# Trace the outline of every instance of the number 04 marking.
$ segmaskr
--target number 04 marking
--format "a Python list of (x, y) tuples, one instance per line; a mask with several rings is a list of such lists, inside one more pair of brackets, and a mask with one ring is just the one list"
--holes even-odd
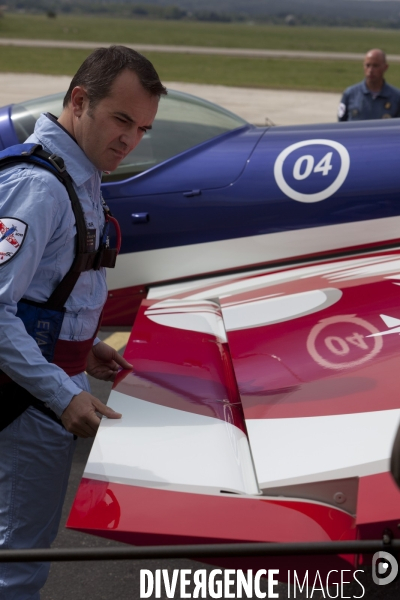
[[(299, 158), (295, 163), (293, 171), (293, 175), (294, 179), (299, 180), (303, 180), (307, 178), (312, 172), (317, 173), (322, 173), (323, 176), (326, 176), (332, 168), (331, 162), (333, 154), (333, 152), (328, 152), (319, 162), (314, 169), (314, 157), (311, 155), (305, 155)], [(306, 166), (304, 172), (300, 173), (304, 162), (306, 162)]]
[[(336, 369), (353, 368), (362, 364), (370, 360), (380, 352), (383, 346), (382, 338), (378, 337), (374, 337), (375, 343), (371, 348), (365, 341), (365, 335), (358, 332), (354, 332), (354, 328), (356, 327), (369, 333), (379, 333), (375, 326), (363, 319), (359, 318), (354, 315), (339, 315), (334, 317), (330, 317), (321, 321), (313, 327), (307, 339), (307, 349), (311, 357), (321, 366), (325, 368), (336, 370)], [(339, 336), (325, 336), (325, 328), (344, 323), (350, 324), (352, 333), (344, 338)], [(363, 356), (355, 360), (341, 362), (339, 357), (345, 357), (350, 351), (349, 343), (364, 351)], [(317, 342), (318, 338), (332, 354), (336, 355), (335, 362), (332, 362), (320, 354), (317, 348)], [(320, 334), (323, 339), (319, 338)]]
[[(307, 203), (319, 202), (328, 198), (338, 191), (346, 179), (350, 166), (350, 155), (346, 148), (340, 143), (333, 140), (323, 139), (311, 139), (305, 141), (294, 143), (283, 150), (278, 156), (274, 165), (274, 175), (276, 183), (282, 192), (288, 197), (296, 201)], [(286, 160), (293, 152), (301, 148), (314, 145), (324, 146), (334, 150), (339, 154), (340, 164), (336, 178), (332, 181), (328, 180), (326, 188), (316, 193), (306, 193), (295, 189), (288, 184), (285, 179), (283, 166)], [(329, 151), (318, 163), (314, 168), (315, 158), (310, 154), (304, 155), (297, 159), (293, 168), (293, 179), (298, 180), (305, 179), (310, 176), (312, 172), (317, 173), (322, 173), (322, 176), (326, 176), (332, 168), (332, 160), (333, 152)]]
[(350, 351), (349, 343), (363, 350), (369, 350), (368, 346), (364, 340), (364, 336), (356, 332), (355, 332), (350, 336), (349, 336), (344, 339), (340, 337), (336, 336), (329, 336), (325, 338), (325, 344), (329, 351), (338, 356), (342, 356), (347, 355)]

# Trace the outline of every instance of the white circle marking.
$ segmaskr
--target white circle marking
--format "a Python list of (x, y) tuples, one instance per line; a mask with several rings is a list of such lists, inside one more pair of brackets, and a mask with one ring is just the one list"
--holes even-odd
[(320, 366), (331, 369), (340, 370), (347, 368), (353, 368), (362, 364), (370, 360), (380, 352), (383, 346), (383, 342), (381, 337), (375, 337), (374, 347), (366, 355), (359, 359), (353, 361), (332, 363), (319, 354), (316, 346), (316, 342), (319, 335), (327, 326), (334, 325), (338, 323), (349, 323), (354, 326), (355, 325), (365, 329), (370, 332), (375, 333), (379, 333), (375, 326), (363, 319), (359, 318), (354, 315), (337, 315), (339, 316), (329, 317), (322, 320), (312, 328), (306, 342), (307, 349), (310, 355)]
[[(308, 203), (318, 202), (324, 200), (332, 195), (339, 189), (346, 179), (350, 165), (350, 157), (346, 148), (341, 144), (333, 140), (321, 139), (314, 139), (296, 143), (289, 146), (280, 153), (275, 162), (274, 169), (274, 175), (276, 182), (283, 193), (294, 200), (301, 202)], [(319, 145), (328, 146), (334, 148), (339, 154), (341, 161), (341, 166), (338, 174), (336, 178), (326, 189), (316, 193), (310, 194), (306, 194), (296, 191), (287, 184), (283, 175), (283, 165), (285, 160), (291, 153), (299, 148), (311, 145)]]

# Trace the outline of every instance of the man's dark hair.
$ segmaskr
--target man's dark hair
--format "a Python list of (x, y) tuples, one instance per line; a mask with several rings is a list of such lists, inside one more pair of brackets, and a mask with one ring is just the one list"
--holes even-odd
[(71, 81), (69, 88), (64, 98), (63, 105), (64, 109), (70, 103), (72, 90), (77, 86), (82, 86), (86, 91), (88, 96), (91, 109), (101, 100), (109, 95), (114, 81), (119, 74), (127, 68), (136, 74), (143, 88), (153, 96), (159, 96), (167, 94), (167, 90), (162, 84), (156, 71), (150, 61), (135, 50), (124, 46), (115, 45), (107, 48), (98, 48), (86, 58)]

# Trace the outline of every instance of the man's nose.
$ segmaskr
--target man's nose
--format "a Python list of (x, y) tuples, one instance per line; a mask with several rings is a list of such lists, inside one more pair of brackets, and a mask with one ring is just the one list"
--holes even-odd
[(136, 146), (140, 140), (138, 130), (136, 129), (130, 133), (126, 133), (122, 135), (120, 139), (126, 148), (132, 149), (136, 147)]

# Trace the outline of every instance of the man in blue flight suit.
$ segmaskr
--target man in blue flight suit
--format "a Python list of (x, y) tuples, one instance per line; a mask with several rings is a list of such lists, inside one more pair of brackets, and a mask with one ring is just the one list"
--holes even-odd
[(384, 78), (384, 74), (388, 68), (385, 53), (379, 49), (372, 49), (365, 55), (364, 64), (365, 80), (348, 88), (344, 92), (338, 110), (338, 120), (343, 121), (396, 118), (400, 117), (400, 90), (386, 83)]
[[(48, 362), (39, 349), (40, 343), (28, 334), (23, 322), (17, 315), (22, 303), (35, 309), (47, 300), (70, 270), (76, 253), (78, 223), (66, 188), (51, 172), (30, 163), (24, 163), (0, 171), (0, 425), (5, 408), (17, 407), (17, 412), (4, 423), (0, 436), (0, 548), (49, 548), (57, 533), (74, 447), (74, 437), (94, 437), (100, 422), (99, 414), (111, 418), (122, 417), (91, 395), (85, 371), (102, 380), (112, 380), (119, 368), (132, 367), (119, 354), (95, 337), (107, 293), (104, 267), (95, 266), (80, 273), (65, 304), (66, 309), (55, 351), (54, 362)], [(63, 158), (83, 212), (87, 251), (96, 251), (102, 242), (105, 220), (100, 189), (102, 171), (113, 171), (130, 151), (138, 144), (156, 116), (160, 95), (167, 93), (150, 62), (138, 53), (121, 45), (97, 50), (87, 58), (74, 77), (65, 98), (63, 111), (58, 120), (50, 114), (40, 116), (29, 142), (36, 142), (51, 153)], [(0, 563), (0, 600), (37, 600), (48, 575), (48, 563)], [(48, 326), (39, 320), (45, 334)]]

